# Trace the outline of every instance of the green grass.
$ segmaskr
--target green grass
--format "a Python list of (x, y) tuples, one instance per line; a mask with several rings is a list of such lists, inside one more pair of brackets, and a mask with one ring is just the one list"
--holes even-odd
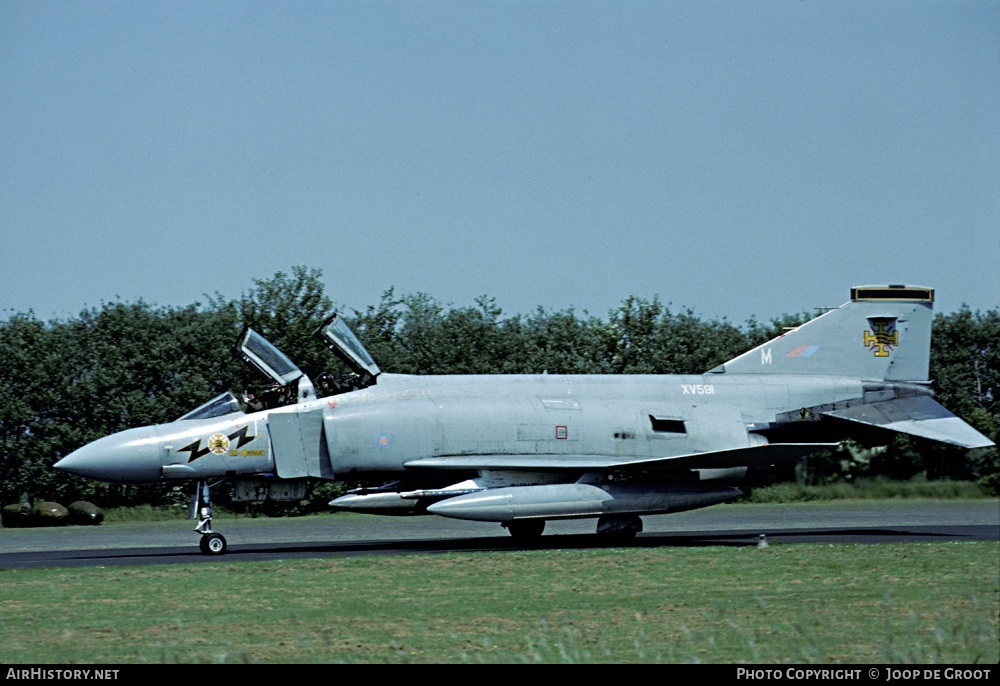
[(849, 483), (843, 482), (819, 486), (813, 486), (789, 482), (776, 484), (755, 489), (738, 501), (748, 503), (780, 503), (849, 500), (882, 500), (915, 499), (955, 500), (964, 499), (987, 499), (995, 497), (981, 483), (945, 480), (931, 481), (919, 478), (906, 481), (899, 481), (882, 478), (868, 478)]
[(679, 548), (628, 548), (340, 558), (270, 562), (0, 571), (0, 662), (8, 664), (291, 663), (672, 663), (813, 664), (845, 663), (998, 664), (1000, 543), (963, 543)]

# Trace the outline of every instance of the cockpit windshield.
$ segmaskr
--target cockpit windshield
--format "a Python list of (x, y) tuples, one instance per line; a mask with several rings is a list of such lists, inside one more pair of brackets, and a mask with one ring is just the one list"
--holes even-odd
[(238, 400), (232, 392), (227, 392), (218, 396), (180, 417), (177, 421), (185, 420), (214, 418), (233, 413), (242, 413)]

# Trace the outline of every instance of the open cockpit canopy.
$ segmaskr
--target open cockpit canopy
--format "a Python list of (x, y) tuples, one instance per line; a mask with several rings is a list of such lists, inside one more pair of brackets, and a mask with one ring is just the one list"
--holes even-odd
[(285, 386), (303, 376), (303, 372), (282, 352), (258, 333), (249, 327), (245, 327), (234, 345), (235, 349), (242, 359), (279, 385)]
[(361, 376), (375, 378), (382, 372), (369, 353), (340, 316), (335, 313), (322, 324), (315, 334), (342, 360), (356, 373)]

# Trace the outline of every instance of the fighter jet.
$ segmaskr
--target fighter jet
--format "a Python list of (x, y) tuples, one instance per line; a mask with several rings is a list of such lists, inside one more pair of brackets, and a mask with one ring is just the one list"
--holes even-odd
[(225, 553), (226, 539), (212, 528), (211, 487), (233, 480), (235, 499), (301, 500), (310, 479), (387, 484), (353, 490), (329, 503), (334, 509), (389, 515), (428, 515), (499, 523), (517, 538), (540, 537), (548, 519), (594, 518), (597, 534), (626, 540), (642, 530), (642, 516), (703, 508), (737, 498), (749, 470), (781, 465), (849, 439), (885, 445), (896, 432), (975, 450), (995, 444), (937, 402), (928, 377), (934, 290), (922, 287), (889, 285), (852, 288), (850, 301), (701, 375), (405, 375), (384, 373), (337, 313), (316, 331), (318, 337), (355, 370), (325, 396), (291, 360), (252, 329), (245, 328), (234, 346), (243, 359), (271, 379), (283, 400), (249, 412), (232, 393), (224, 393), (171, 423), (128, 429), (84, 446), (59, 460), (54, 467), (83, 477), (120, 483), (192, 480), (196, 482), (190, 511), (205, 554)]

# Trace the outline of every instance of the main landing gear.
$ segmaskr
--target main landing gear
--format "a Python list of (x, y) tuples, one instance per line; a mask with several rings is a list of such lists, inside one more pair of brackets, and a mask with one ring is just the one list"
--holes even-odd
[(619, 542), (629, 541), (635, 538), (637, 533), (643, 531), (643, 524), (641, 518), (635, 515), (605, 515), (598, 518), (597, 535), (608, 540)]
[[(602, 515), (598, 520), (596, 534), (608, 542), (623, 543), (633, 540), (639, 532), (643, 531), (643, 524), (641, 518), (635, 515), (628, 514)], [(545, 519), (520, 519), (500, 523), (502, 527), (506, 528), (512, 537), (523, 542), (537, 541), (542, 535), (545, 525)]]
[(210, 497), (210, 485), (203, 481), (198, 481), (195, 493), (192, 498), (190, 518), (200, 520), (194, 530), (202, 535), (199, 545), (201, 552), (206, 555), (220, 555), (226, 552), (227, 544), (225, 537), (221, 534), (213, 531), (211, 527), (212, 513), (212, 507)]
[(511, 536), (520, 541), (535, 541), (539, 539), (544, 531), (545, 523), (545, 519), (529, 519), (525, 520), (515, 520), (502, 523), (502, 526), (507, 529)]

